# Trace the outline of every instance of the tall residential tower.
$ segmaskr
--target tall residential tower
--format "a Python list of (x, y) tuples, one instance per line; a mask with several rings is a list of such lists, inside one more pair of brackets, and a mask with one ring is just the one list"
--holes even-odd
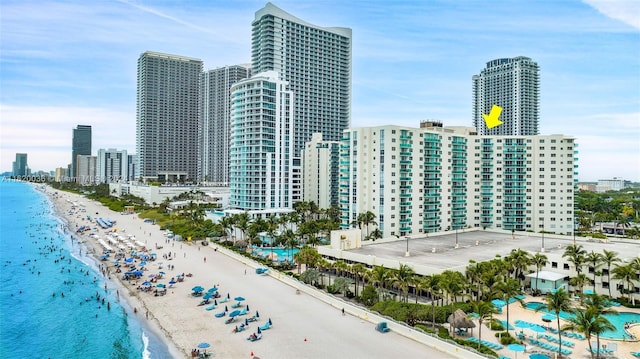
[[(539, 65), (528, 57), (519, 56), (514, 58), (503, 58), (489, 61), (479, 75), (474, 75), (472, 79), (473, 83), (473, 124), (476, 128), (479, 135), (523, 135), (527, 136), (539, 134), (540, 100)], [(488, 129), (482, 115), (489, 114), (494, 104), (503, 108), (500, 118), (504, 124)]]
[(145, 52), (138, 58), (136, 129), (136, 147), (138, 158), (138, 175), (143, 178), (171, 181), (196, 180), (198, 173), (198, 140), (199, 83), (203, 65), (201, 60), (187, 57), (153, 52)]
[(265, 7), (257, 11), (252, 26), (252, 72), (257, 73), (268, 71), (277, 71), (281, 79), (288, 82), (290, 90), (295, 94), (294, 111), (294, 133), (293, 137), (295, 156), (304, 148), (304, 143), (310, 140), (313, 133), (323, 133), (323, 140), (336, 141), (341, 139), (343, 130), (349, 126), (350, 120), (351, 92), (351, 52), (352, 48), (351, 29), (339, 27), (324, 28), (310, 24), (289, 14), (268, 2)]
[(232, 85), (241, 80), (249, 77), (250, 73), (248, 66), (234, 65), (219, 68), (203, 72), (201, 76), (200, 89), (201, 106), (199, 135), (200, 151), (199, 179), (212, 183), (225, 186), (229, 185), (229, 176), (230, 156), (229, 152), (230, 120), (230, 89)]
[(88, 125), (78, 125), (77, 128), (73, 129), (72, 146), (72, 157), (70, 178), (79, 177), (78, 170), (78, 156), (90, 156), (92, 149), (92, 127)]

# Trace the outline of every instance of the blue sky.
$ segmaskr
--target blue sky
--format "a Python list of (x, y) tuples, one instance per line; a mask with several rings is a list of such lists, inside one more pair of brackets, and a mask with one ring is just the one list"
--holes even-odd
[[(353, 72), (352, 127), (392, 124), (418, 127), (420, 120), (437, 119), (448, 125), (471, 125), (471, 79), (491, 59), (524, 55), (537, 61), (541, 69), (541, 133), (573, 135), (579, 144), (580, 181), (617, 177), (640, 181), (640, 1), (589, 0), (585, 1), (487, 1), (477, 0), (439, 1), (366, 1), (360, 0), (274, 1), (276, 6), (315, 25), (353, 28)], [(93, 154), (100, 148), (135, 149), (136, 62), (139, 55), (148, 50), (201, 58), (207, 68), (250, 62), (250, 24), (265, 1), (24, 1), (3, 0), (0, 4), (0, 172), (9, 171), (16, 152), (27, 152), (32, 170), (51, 170), (71, 162), (71, 130), (78, 124), (93, 125)]]

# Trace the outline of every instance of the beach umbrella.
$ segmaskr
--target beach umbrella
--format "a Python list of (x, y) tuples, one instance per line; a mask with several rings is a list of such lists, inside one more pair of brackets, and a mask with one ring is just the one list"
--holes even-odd
[(209, 288), (207, 292), (212, 293), (218, 290), (218, 288), (214, 286), (215, 287)]
[(161, 271), (160, 270), (159, 274), (163, 275), (167, 274), (165, 272)]
[(166, 288), (166, 285), (164, 284), (160, 284), (162, 283), (158, 284), (157, 283), (156, 287), (161, 288)]
[(239, 301), (243, 301), (246, 299), (240, 296), (237, 297), (236, 297), (233, 299), (237, 301), (241, 302)]
[(507, 303), (503, 300), (499, 299), (495, 299), (490, 302), (496, 307), (502, 307), (506, 305)]
[(192, 291), (196, 293), (200, 293), (200, 292), (204, 291), (204, 288), (201, 286), (196, 286), (192, 288)]
[(507, 349), (514, 351), (516, 354), (516, 359), (517, 357), (517, 353), (520, 352), (524, 352), (525, 350), (525, 349), (524, 345), (513, 343), (515, 344), (511, 344), (507, 345)]
[(146, 281), (142, 283), (141, 286), (150, 286), (152, 285), (151, 282)]
[(154, 274), (151, 274), (147, 277), (152, 278), (153, 278), (157, 275)]
[(211, 298), (213, 296), (209, 293), (208, 293), (204, 295), (203, 298), (204, 299), (206, 300)]
[(535, 326), (531, 326), (527, 329), (529, 329), (535, 332), (539, 333), (546, 332), (546, 329), (541, 326), (537, 325), (533, 325)]
[(169, 283), (171, 285), (173, 285), (177, 283), (175, 280), (170, 280)]
[(229, 313), (229, 317), (233, 317), (232, 318), (239, 315), (240, 314), (240, 310), (235, 310)]
[(200, 342), (202, 343), (199, 343), (197, 347), (203, 349), (205, 349), (210, 347), (210, 344), (205, 342)]
[(546, 322), (556, 321), (557, 317), (555, 314), (547, 313), (542, 316), (542, 320)]
[(532, 326), (529, 323), (521, 321), (517, 321), (516, 320), (515, 327), (522, 328), (529, 328)]
[(126, 258), (124, 261), (127, 263), (131, 263), (133, 262), (133, 258), (129, 257), (130, 258)]
[(146, 261), (143, 261), (139, 264), (141, 267), (147, 265), (147, 262)]

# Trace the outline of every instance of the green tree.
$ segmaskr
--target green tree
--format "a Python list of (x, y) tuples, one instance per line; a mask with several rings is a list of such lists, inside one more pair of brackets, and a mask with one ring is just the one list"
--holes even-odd
[(413, 281), (413, 277), (415, 276), (415, 272), (409, 265), (405, 264), (400, 264), (399, 269), (394, 273), (393, 282), (396, 287), (403, 291), (403, 295), (404, 301), (408, 303), (408, 293), (409, 287)]
[[(571, 310), (571, 300), (569, 295), (562, 287), (556, 291), (548, 293), (546, 297), (545, 296), (546, 308), (550, 311), (556, 313), (557, 328), (561, 328), (560, 323), (560, 312), (567, 312)], [(559, 344), (558, 355), (562, 357), (562, 346), (561, 335), (562, 331), (558, 329), (558, 342)]]
[(386, 286), (389, 282), (392, 275), (391, 271), (383, 266), (375, 266), (371, 271), (370, 279), (372, 284), (378, 288), (378, 293), (382, 296), (386, 288)]
[(585, 258), (586, 252), (581, 245), (577, 245), (573, 244), (575, 245), (570, 245), (565, 248), (565, 251), (562, 256), (563, 258), (567, 258), (574, 266), (577, 272), (580, 273), (582, 272), (582, 266), (585, 262)]
[(507, 325), (506, 330), (509, 334), (509, 304), (511, 299), (518, 295), (522, 294), (522, 288), (520, 284), (516, 279), (508, 278), (504, 281), (499, 283), (496, 287), (496, 294), (501, 298), (507, 303), (506, 308), (506, 317)]
[(602, 260), (602, 255), (593, 251), (591, 251), (591, 252), (587, 254), (585, 258), (586, 262), (590, 264), (591, 268), (593, 268), (593, 280), (592, 278), (593, 290), (596, 295), (596, 277), (599, 273), (598, 269), (603, 265)]
[(544, 256), (546, 255), (540, 253), (536, 253), (532, 258), (532, 264), (535, 265), (536, 269), (536, 287), (535, 289), (537, 292), (538, 288), (538, 279), (539, 271), (549, 262), (547, 256)]
[(473, 303), (473, 310), (475, 314), (476, 312), (478, 323), (478, 348), (480, 348), (482, 339), (482, 332), (483, 322), (488, 319), (490, 320), (492, 318), (493, 314), (498, 313), (492, 303), (481, 301)]
[(594, 355), (591, 343), (591, 337), (592, 323), (594, 319), (593, 311), (589, 311), (583, 310), (572, 309), (573, 316), (568, 317), (565, 321), (569, 322), (560, 328), (564, 331), (573, 331), (578, 332), (584, 334), (588, 344), (590, 352), (592, 359)]
[(633, 286), (633, 282), (638, 279), (638, 274), (632, 263), (621, 265), (617, 265), (612, 271), (614, 279), (622, 281), (626, 284), (626, 292), (628, 296), (628, 300), (631, 301), (632, 296), (631, 293), (632, 293), (631, 289)]
[(619, 262), (620, 260), (616, 253), (617, 252), (609, 251), (605, 249), (603, 252), (601, 259), (602, 259), (603, 264), (605, 264), (607, 268), (607, 281), (609, 284), (608, 288), (609, 292), (609, 297), (611, 297), (612, 296), (611, 291), (611, 266)]

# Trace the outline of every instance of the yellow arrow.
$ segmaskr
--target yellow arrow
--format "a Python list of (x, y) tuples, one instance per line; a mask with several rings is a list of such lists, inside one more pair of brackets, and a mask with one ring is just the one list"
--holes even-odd
[(501, 115), (502, 110), (501, 106), (493, 105), (489, 115), (484, 114), (482, 115), (485, 121), (487, 128), (492, 129), (490, 128), (496, 127), (502, 124), (503, 124), (503, 122), (499, 120), (500, 114)]

